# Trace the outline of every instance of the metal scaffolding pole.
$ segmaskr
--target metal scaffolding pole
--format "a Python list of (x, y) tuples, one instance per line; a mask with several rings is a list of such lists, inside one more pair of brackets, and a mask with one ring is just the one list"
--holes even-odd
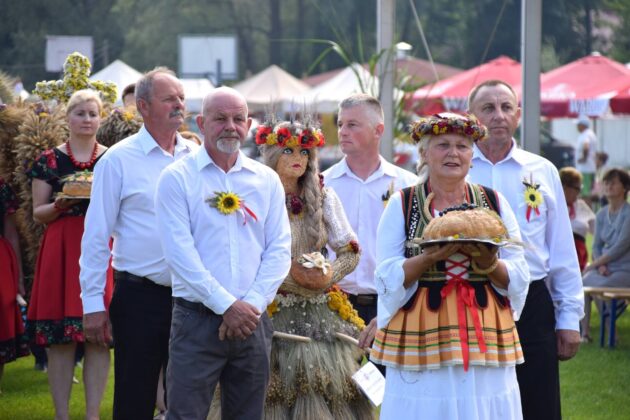
[(393, 161), (393, 147), (394, 103), (393, 95), (394, 89), (394, 65), (395, 55), (392, 47), (394, 43), (395, 11), (395, 0), (377, 0), (377, 51), (388, 50), (379, 58), (378, 66), (380, 93), (380, 100), (383, 107), (385, 127), (381, 142), (381, 153), (386, 160)]
[(541, 15), (542, 0), (522, 0), (521, 39), (522, 88), (521, 144), (524, 149), (536, 154), (540, 154), (540, 80), (541, 62), (540, 58), (541, 50)]

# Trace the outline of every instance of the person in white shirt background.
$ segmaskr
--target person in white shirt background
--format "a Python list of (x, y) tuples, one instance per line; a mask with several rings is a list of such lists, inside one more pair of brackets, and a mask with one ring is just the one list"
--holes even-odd
[(262, 419), (266, 388), (269, 382), (272, 327), (266, 310), (289, 271), (291, 263), (291, 235), (283, 187), (276, 172), (267, 166), (248, 158), (239, 150), (251, 124), (245, 99), (234, 89), (221, 87), (208, 94), (203, 101), (203, 114), (197, 117), (197, 123), (204, 137), (204, 145), (190, 156), (175, 163), (165, 170), (159, 180), (155, 200), (161, 241), (167, 261), (173, 273), (173, 316), (170, 341), (170, 358), (167, 370), (167, 419), (206, 419), (217, 383), (221, 384), (221, 408), (223, 418)]
[(416, 184), (418, 179), (416, 175), (385, 160), (379, 153), (381, 139), (384, 129), (384, 119), (382, 107), (378, 99), (366, 94), (353, 94), (339, 103), (338, 124), (338, 139), (344, 158), (323, 173), (325, 185), (333, 189), (339, 197), (351, 226), (358, 237), (362, 252), (360, 262), (355, 270), (338, 283), (362, 318), (369, 324), (362, 335), (362, 345), (370, 344), (376, 323), (369, 323), (376, 317), (377, 294), (374, 279), (374, 273), (376, 266), (376, 233), (379, 221), (390, 195), (402, 188)]
[(598, 139), (594, 132), (590, 127), (591, 122), (587, 116), (580, 116), (577, 123), (577, 129), (579, 133), (575, 154), (575, 167), (579, 170), (583, 177), (583, 186), (581, 194), (583, 196), (589, 197), (593, 186), (596, 169), (596, 154), (598, 150)]
[[(113, 419), (152, 419), (160, 370), (167, 364), (172, 302), (171, 293), (171, 277), (160, 243), (153, 199), (159, 175), (166, 166), (194, 150), (197, 146), (178, 135), (177, 130), (184, 121), (184, 93), (182, 85), (170, 69), (159, 67), (145, 74), (136, 84), (136, 105), (145, 122), (140, 131), (111, 147), (95, 167), (90, 204), (87, 213), (81, 247), (80, 278), (84, 316), (83, 320), (86, 340), (101, 345), (111, 344), (113, 328), (115, 381)], [(108, 315), (103, 305), (105, 274), (111, 257), (114, 270), (115, 288)], [(113, 238), (113, 248), (110, 252), (110, 238)]]
[(523, 240), (528, 248), (525, 253), (530, 273), (531, 282), (525, 306), (517, 326), (526, 362), (517, 369), (524, 419), (561, 419), (559, 372), (558, 360), (570, 360), (578, 351), (580, 341), (579, 320), (584, 316), (582, 281), (575, 248), (567, 245), (573, 243), (572, 232), (566, 203), (557, 169), (548, 160), (519, 148), (513, 136), (518, 126), (521, 112), (516, 95), (511, 86), (501, 80), (490, 80), (477, 85), (468, 96), (468, 108), (488, 129), (488, 139), (474, 146), (473, 165), (469, 173), (470, 181), (496, 189), (504, 195), (516, 215)]

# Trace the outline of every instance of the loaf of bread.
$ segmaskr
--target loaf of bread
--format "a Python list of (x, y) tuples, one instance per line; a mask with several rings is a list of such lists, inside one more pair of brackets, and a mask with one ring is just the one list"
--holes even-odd
[(86, 171), (81, 171), (83, 172), (78, 172), (65, 178), (64, 183), (62, 189), (62, 194), (72, 197), (89, 197), (91, 193), (92, 179), (93, 175), (92, 172)]
[(450, 240), (455, 239), (464, 240), (468, 239), (475, 240), (491, 240), (494, 242), (502, 242), (508, 238), (507, 229), (498, 215), (493, 211), (483, 208), (475, 208), (473, 209), (449, 211), (442, 216), (434, 218), (430, 222), (425, 228), (423, 234), (423, 240)]

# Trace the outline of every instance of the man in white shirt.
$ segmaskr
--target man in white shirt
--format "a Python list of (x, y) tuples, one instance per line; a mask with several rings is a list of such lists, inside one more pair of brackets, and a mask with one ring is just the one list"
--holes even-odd
[[(139, 132), (111, 147), (95, 167), (90, 204), (86, 216), (80, 261), (80, 278), (84, 316), (83, 323), (86, 340), (108, 347), (112, 340), (112, 328), (115, 347), (114, 419), (153, 419), (159, 373), (168, 362), (168, 345), (172, 305), (170, 272), (167, 266), (159, 239), (153, 199), (159, 175), (166, 166), (191, 152), (196, 146), (179, 136), (177, 130), (184, 120), (184, 92), (181, 84), (172, 71), (162, 67), (150, 71), (139, 80), (136, 87), (136, 106), (145, 121)], [(103, 301), (105, 281), (111, 255), (114, 270), (115, 290), (109, 309), (110, 328), (108, 317)], [(110, 238), (113, 238), (113, 248), (110, 253)]]
[(513, 136), (518, 125), (521, 111), (514, 90), (505, 82), (492, 80), (480, 84), (472, 90), (469, 96), (469, 109), (488, 129), (488, 138), (474, 146), (473, 164), (469, 174), (471, 181), (494, 189), (504, 194), (517, 218), (525, 246), (525, 255), (529, 267), (531, 282), (525, 306), (517, 326), (526, 362), (517, 369), (524, 419), (561, 419), (558, 361), (571, 359), (580, 347), (579, 321), (583, 316), (583, 300), (582, 283), (565, 198), (557, 170), (548, 160), (518, 148)]
[(594, 132), (590, 127), (590, 119), (586, 116), (580, 116), (577, 123), (577, 129), (579, 133), (576, 149), (575, 156), (576, 163), (575, 164), (576, 169), (582, 174), (583, 178), (581, 196), (590, 197), (596, 171), (597, 138)]
[(382, 106), (376, 98), (366, 94), (355, 94), (343, 100), (339, 105), (338, 124), (338, 139), (344, 158), (323, 173), (325, 184), (335, 190), (341, 201), (352, 228), (357, 234), (362, 251), (361, 259), (356, 269), (343, 280), (338, 283), (363, 319), (368, 322), (376, 317), (376, 304), (377, 294), (374, 281), (376, 241), (376, 230), (389, 196), (403, 188), (417, 183), (417, 176), (388, 162), (379, 154), (380, 142), (384, 129), (384, 120)]
[(203, 115), (197, 116), (197, 123), (205, 138), (203, 147), (165, 170), (160, 178), (155, 199), (161, 240), (167, 261), (172, 271), (174, 304), (170, 344), (170, 357), (167, 375), (168, 419), (206, 419), (217, 382), (221, 384), (222, 417), (232, 419), (262, 419), (266, 387), (269, 381), (272, 328), (266, 310), (289, 271), (291, 260), (291, 236), (283, 187), (276, 172), (239, 151), (251, 123), (245, 99), (235, 90), (222, 86), (206, 96), (203, 103)]

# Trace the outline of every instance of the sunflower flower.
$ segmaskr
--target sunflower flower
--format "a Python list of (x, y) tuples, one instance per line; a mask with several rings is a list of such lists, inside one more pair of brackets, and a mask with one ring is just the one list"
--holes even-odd
[(540, 185), (533, 182), (532, 176), (530, 176), (530, 180), (528, 182), (527, 180), (523, 181), (525, 188), (524, 195), (524, 199), (527, 206), (526, 213), (526, 219), (529, 223), (532, 211), (539, 217), (540, 213), (539, 207), (543, 202), (543, 197), (539, 189)]
[(215, 192), (215, 196), (210, 197), (205, 200), (210, 206), (216, 208), (222, 215), (230, 215), (235, 212), (240, 212), (243, 217), (243, 224), (246, 224), (247, 219), (247, 215), (251, 216), (257, 222), (257, 217), (253, 211), (245, 205), (244, 200), (235, 193), (231, 192)]

